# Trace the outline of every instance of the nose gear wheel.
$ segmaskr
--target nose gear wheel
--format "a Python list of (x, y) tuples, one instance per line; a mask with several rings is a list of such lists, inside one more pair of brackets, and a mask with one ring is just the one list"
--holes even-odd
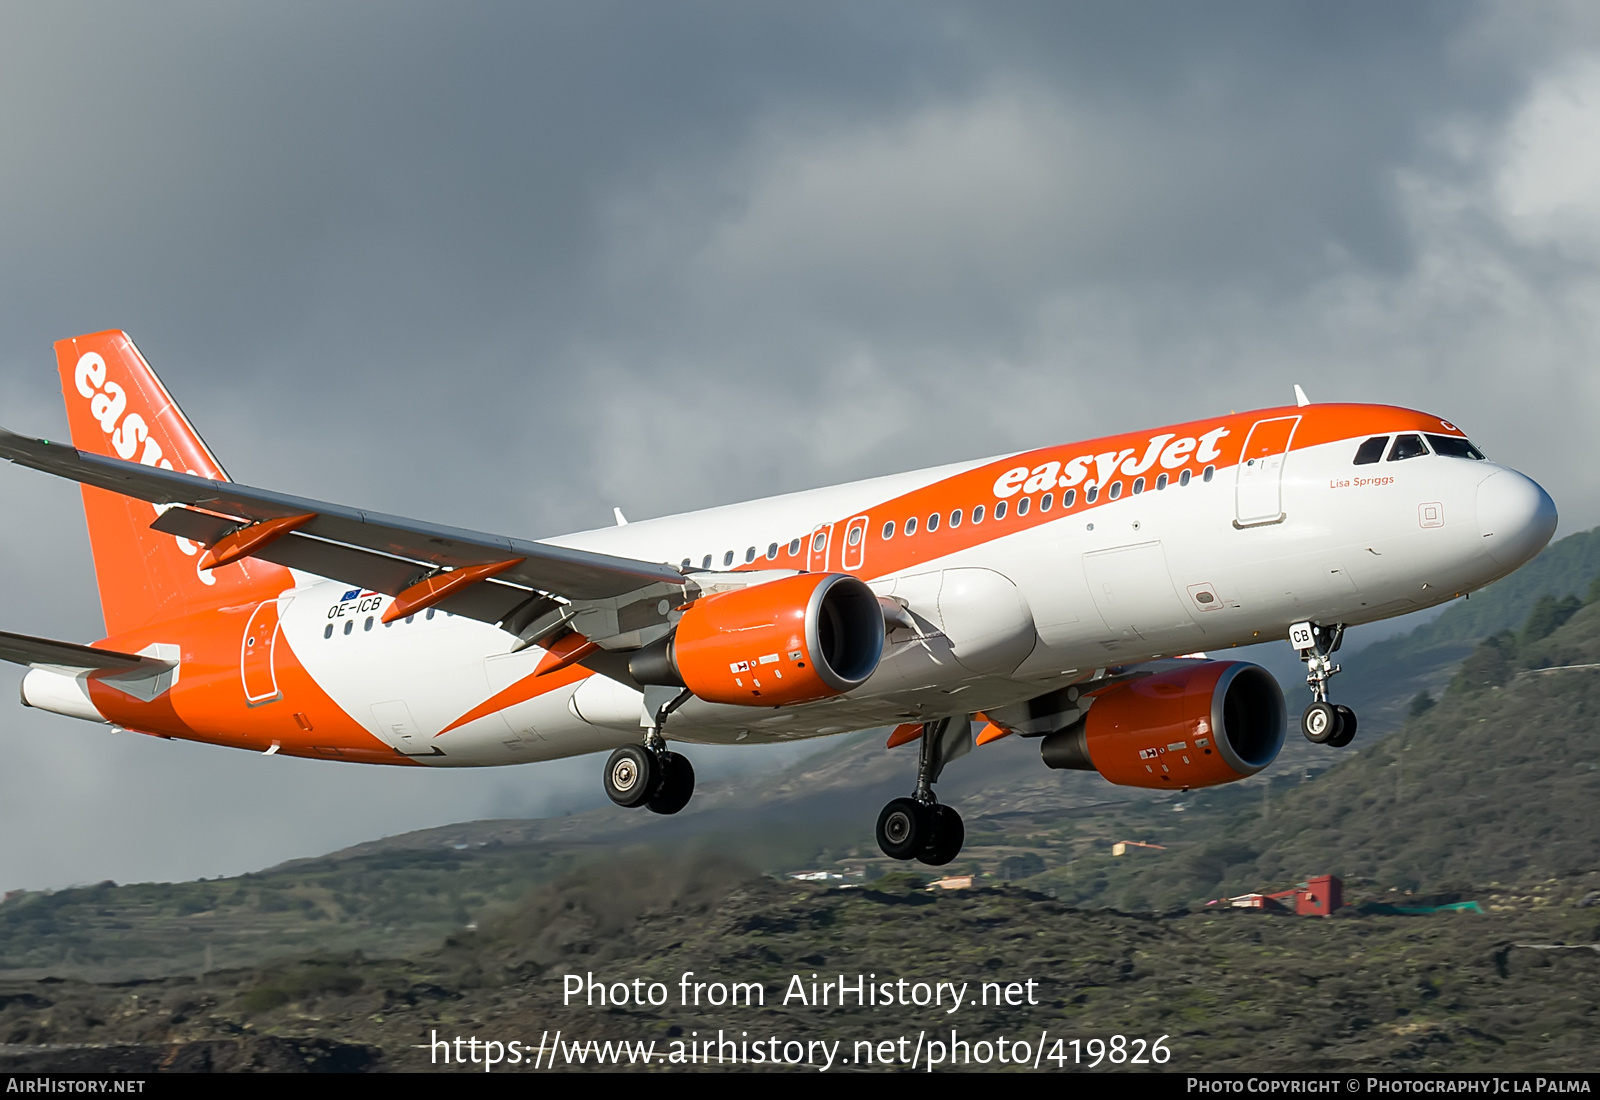
[(1343, 623), (1326, 626), (1308, 621), (1293, 624), (1289, 629), (1289, 639), (1307, 666), (1307, 683), (1314, 700), (1303, 713), (1301, 724), (1302, 733), (1309, 742), (1337, 748), (1346, 746), (1353, 740), (1357, 725), (1356, 715), (1348, 706), (1328, 702), (1328, 683), (1341, 669), (1330, 657), (1341, 646), (1344, 629)]

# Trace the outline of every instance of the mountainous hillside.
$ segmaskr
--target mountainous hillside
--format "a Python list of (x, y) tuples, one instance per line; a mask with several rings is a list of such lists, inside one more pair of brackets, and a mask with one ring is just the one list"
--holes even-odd
[[(1043, 1068), (1205, 1070), (1590, 1070), (1600, 1027), (1592, 1002), (1600, 965), (1591, 951), (1554, 952), (1524, 945), (1592, 941), (1597, 917), (1580, 900), (1600, 875), (1508, 896), (1490, 912), (1417, 917), (1347, 912), (1326, 920), (1213, 908), (1155, 915), (1080, 908), (1013, 886), (950, 893), (925, 890), (915, 876), (900, 874), (851, 890), (778, 882), (725, 860), (658, 852), (601, 861), (529, 891), (522, 902), (435, 948), (400, 960), (345, 954), (281, 959), (269, 965), (121, 985), (0, 981), (0, 1070), (373, 1069), (463, 1071), (441, 1061), (434, 1039), (517, 1040), (527, 1059), (563, 1040), (554, 1069), (668, 1068), (722, 1033), (725, 1059), (775, 1039), (787, 1059), (837, 1071), (878, 1067), (926, 1069), (933, 1040), (943, 1044), (941, 1069), (1009, 1068), (994, 1057), (999, 1040), (1027, 1042)], [(909, 994), (876, 1006), (834, 996), (824, 1005), (810, 987), (859, 977)], [(616, 998), (635, 981), (660, 983), (657, 1003), (588, 1003), (591, 977)], [(929, 1003), (935, 981), (962, 986), (963, 1005)], [(762, 994), (730, 1004), (731, 982), (752, 983)], [(1162, 1056), (1138, 1066), (1125, 1056), (1159, 1043)], [(685, 1004), (686, 973), (709, 991)], [(1104, 1059), (1116, 1041), (1124, 1057)]]
[(1339, 655), (1346, 671), (1333, 682), (1337, 697), (1357, 710), (1368, 733), (1384, 734), (1404, 723), (1404, 703), (1421, 690), (1436, 693), (1449, 681), (1455, 667), (1482, 637), (1522, 625), (1541, 597), (1586, 597), (1600, 570), (1600, 529), (1570, 535), (1552, 544), (1534, 560), (1504, 579), (1448, 606), (1437, 617), (1404, 634), (1374, 642), (1352, 653)]

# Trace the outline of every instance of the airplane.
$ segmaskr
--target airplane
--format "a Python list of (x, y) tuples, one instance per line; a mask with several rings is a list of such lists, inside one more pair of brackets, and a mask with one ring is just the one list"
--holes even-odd
[(1328, 696), (1344, 629), (1450, 601), (1510, 573), (1544, 548), (1558, 524), (1555, 503), (1533, 479), (1487, 459), (1453, 423), (1432, 414), (1384, 405), (1311, 403), (1297, 385), (1295, 403), (635, 522), (541, 540), (470, 531), (233, 483), (127, 335), (108, 330), (55, 344), (72, 444), (0, 432), (0, 456), (80, 484), (107, 635), (91, 646), (0, 632), (0, 658), (30, 666), (21, 684), (24, 705), (151, 735), (317, 759), (417, 767), (501, 766), (607, 751), (603, 787), (616, 805), (676, 814), (694, 793), (693, 765), (670, 745), (774, 743), (893, 726), (888, 745), (919, 743), (913, 792), (881, 809), (875, 835), (886, 856), (942, 866), (961, 851), (964, 823), (933, 791), (946, 764), (1002, 736), (1037, 738), (1044, 766), (1097, 772), (1111, 783), (1178, 792), (1240, 780), (1268, 767), (1284, 745), (1289, 713), (1279, 684), (1260, 666), (1204, 653), (1286, 636), (1308, 667), (1302, 735), (1334, 749), (1351, 743), (1358, 719)]

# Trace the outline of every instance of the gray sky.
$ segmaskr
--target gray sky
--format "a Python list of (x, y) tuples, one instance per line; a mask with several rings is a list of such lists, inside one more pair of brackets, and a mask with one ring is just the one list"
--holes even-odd
[[(1296, 381), (1318, 400), (1373, 400), (1438, 411), (1552, 491), (1569, 532), (1600, 522), (1600, 466), (1589, 455), (1600, 399), (1600, 18), (1590, 5), (979, 4), (82, 4), (0, 6), (0, 424), (37, 435), (64, 431), (50, 342), (110, 326), (127, 329), (237, 479), (278, 489), (483, 529), (538, 537), (608, 523), (612, 504), (637, 518), (1290, 399)], [(0, 888), (216, 875), (459, 817), (555, 811), (599, 797), (595, 761), (452, 775), (319, 764), (153, 740), (15, 708), (1, 711)], [(76, 490), (10, 467), (0, 473), (12, 520), (0, 533), (0, 627), (89, 641), (100, 623)], [(702, 769), (769, 765), (754, 749)]]

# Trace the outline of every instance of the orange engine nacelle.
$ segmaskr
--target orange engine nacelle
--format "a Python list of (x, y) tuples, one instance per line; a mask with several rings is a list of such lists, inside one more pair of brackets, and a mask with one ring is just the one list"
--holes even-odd
[(1287, 724), (1284, 697), (1275, 679), (1261, 666), (1234, 661), (1194, 661), (1172, 670), (1117, 685), (1095, 698), (1087, 713), (1075, 723), (1044, 738), (1041, 750), (1045, 763), (1052, 768), (1095, 770), (1114, 784), (1149, 788), (1186, 789), (1218, 785), (1250, 776), (1272, 763), (1283, 745)]
[(879, 665), (885, 636), (883, 613), (874, 593), (862, 582), (845, 574), (801, 574), (700, 599), (683, 612), (673, 635), (638, 651), (629, 662), (630, 672), (639, 683), (688, 687), (697, 697), (712, 702), (768, 707), (808, 702), (835, 696), (864, 684)]

